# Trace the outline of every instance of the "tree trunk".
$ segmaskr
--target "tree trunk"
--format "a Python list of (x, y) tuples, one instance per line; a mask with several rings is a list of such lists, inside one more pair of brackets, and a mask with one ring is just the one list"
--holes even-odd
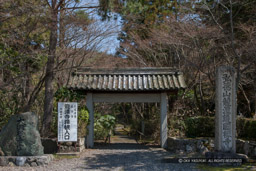
[(205, 103), (203, 97), (204, 97), (202, 88), (202, 84), (201, 73), (199, 73), (199, 82), (200, 80), (199, 85), (199, 89), (200, 101), (201, 107), (200, 112), (201, 110), (201, 115), (205, 115)]
[(45, 90), (44, 109), (44, 113), (42, 126), (41, 133), (42, 136), (45, 137), (50, 134), (52, 120), (53, 106), (54, 86), (53, 88), (54, 72), (53, 73), (54, 68), (54, 63), (56, 56), (57, 36), (57, 22), (58, 10), (53, 7), (52, 10), (52, 14), (50, 32), (50, 39), (49, 46), (48, 59), (46, 67), (45, 86)]
[(64, 48), (65, 34), (65, 30), (64, 19), (65, 15), (65, 11), (64, 9), (65, 5), (64, 3), (60, 6), (60, 10), (59, 25), (59, 46), (60, 48)]
[[(256, 72), (254, 75), (254, 116), (253, 116), (256, 120), (256, 74), (255, 76)], [(255, 65), (255, 67), (256, 67), (256, 66)]]
[(22, 98), (24, 103), (23, 104), (20, 110), (20, 111), (25, 112), (30, 111), (31, 106), (28, 105), (30, 97), (31, 75), (29, 71), (29, 65), (27, 61), (26, 61), (23, 66), (22, 69), (25, 73), (23, 83), (23, 91), (22, 96), (23, 96)]

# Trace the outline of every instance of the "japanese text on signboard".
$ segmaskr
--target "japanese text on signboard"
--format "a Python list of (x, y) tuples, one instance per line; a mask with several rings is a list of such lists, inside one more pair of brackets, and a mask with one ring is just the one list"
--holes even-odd
[(59, 102), (58, 105), (58, 140), (59, 142), (64, 141), (77, 141), (77, 103), (72, 102)]

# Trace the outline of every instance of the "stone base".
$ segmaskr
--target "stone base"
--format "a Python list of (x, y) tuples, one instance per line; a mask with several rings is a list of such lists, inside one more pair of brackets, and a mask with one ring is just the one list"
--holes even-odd
[(82, 152), (85, 148), (85, 141), (83, 137), (83, 139), (79, 138), (77, 142), (62, 142), (58, 143), (58, 149), (57, 153), (65, 153)]
[(46, 165), (48, 164), (54, 159), (53, 155), (47, 154), (49, 155), (35, 156), (0, 156), (0, 166), (29, 166), (33, 167)]
[(46, 154), (63, 153), (71, 153), (82, 152), (85, 148), (85, 138), (78, 138), (77, 142), (60, 142), (58, 143), (57, 139), (42, 139), (42, 144), (44, 147), (44, 153)]
[(243, 154), (232, 153), (218, 152), (206, 152), (205, 155), (206, 159), (208, 159), (208, 161), (212, 161), (213, 162), (208, 162), (209, 165), (214, 166), (239, 166), (243, 163), (248, 162), (248, 156)]

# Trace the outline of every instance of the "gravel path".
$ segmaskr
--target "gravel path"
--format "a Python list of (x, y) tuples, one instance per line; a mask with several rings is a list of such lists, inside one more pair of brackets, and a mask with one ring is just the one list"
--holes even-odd
[[(194, 171), (199, 170), (196, 164), (189, 163), (185, 164), (183, 163), (171, 162), (171, 158), (175, 156), (175, 155), (161, 148), (154, 146), (148, 146), (137, 144), (135, 140), (131, 138), (124, 135), (118, 135), (111, 138), (111, 144), (106, 145), (96, 144), (94, 149), (87, 149), (81, 153), (79, 157), (68, 159), (66, 158), (52, 161), (49, 165), (37, 167), (32, 167), (28, 166), (20, 167), (15, 166), (9, 167), (0, 167), (0, 170), (7, 171), (56, 171), (89, 170), (100, 170), (123, 171), (134, 171), (138, 170), (153, 171)], [(247, 170), (253, 170), (256, 168), (253, 167)]]
[(20, 171), (60, 171), (83, 170), (99, 170), (134, 171), (138, 170), (153, 171), (163, 171), (167, 170), (170, 171), (193, 170), (197, 170), (195, 164), (183, 164), (170, 162), (170, 158), (174, 155), (163, 149), (158, 147), (148, 146), (138, 144), (133, 138), (118, 133), (118, 135), (111, 138), (111, 144), (105, 145), (99, 144), (95, 144), (95, 149), (87, 149), (79, 155), (80, 157), (68, 159), (67, 158), (58, 160), (51, 161), (49, 165), (37, 167), (28, 167), (30, 166), (19, 167), (15, 166), (11, 167), (0, 167), (0, 170), (9, 171), (19, 170)]
[(151, 147), (141, 145), (132, 143), (119, 143), (102, 146), (96, 146), (95, 149), (87, 149), (81, 154), (79, 158), (66, 159), (56, 160), (52, 161), (49, 165), (42, 167), (0, 167), (0, 170), (10, 171), (14, 170), (27, 171), (37, 170), (42, 171), (48, 171), (61, 170), (65, 171), (76, 170), (126, 170), (124, 171), (147, 170), (151, 171), (154, 170), (161, 170), (159, 171), (170, 170), (174, 171), (183, 170), (197, 170), (194, 164), (183, 164), (166, 162), (166, 158), (171, 156), (171, 153), (161, 148)]

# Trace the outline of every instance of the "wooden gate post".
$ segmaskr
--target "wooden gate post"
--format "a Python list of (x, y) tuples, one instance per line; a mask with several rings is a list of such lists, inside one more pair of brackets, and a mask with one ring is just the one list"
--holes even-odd
[(161, 114), (160, 115), (161, 120), (160, 131), (160, 136), (161, 138), (160, 143), (162, 148), (167, 148), (167, 135), (168, 131), (167, 124), (167, 94), (165, 93), (161, 93), (160, 110)]
[(92, 148), (94, 145), (94, 117), (93, 102), (93, 97), (92, 93), (87, 93), (86, 100), (86, 104), (89, 111), (89, 121), (88, 130), (89, 132), (87, 134), (87, 148)]

